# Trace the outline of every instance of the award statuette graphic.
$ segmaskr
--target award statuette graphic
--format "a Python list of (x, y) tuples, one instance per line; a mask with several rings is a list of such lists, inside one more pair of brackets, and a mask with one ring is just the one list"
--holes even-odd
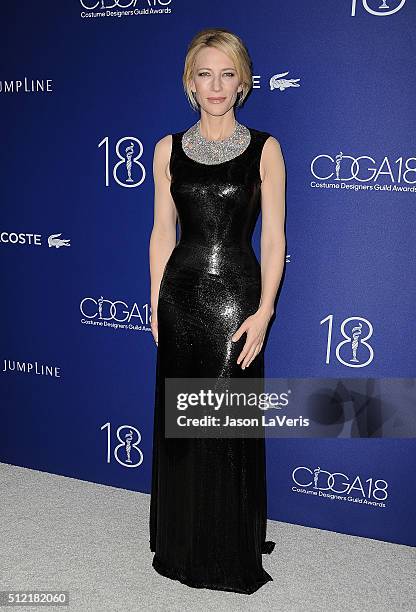
[(98, 301), (99, 307), (99, 318), (102, 319), (102, 308), (104, 299), (103, 296), (101, 296)]
[(314, 488), (316, 489), (317, 487), (319, 474), (320, 472), (320, 467), (318, 467), (314, 469)]
[(132, 432), (131, 428), (125, 436), (126, 445), (125, 443), (126, 456), (126, 463), (132, 463), (131, 456), (131, 442), (133, 439), (133, 430)]
[(357, 354), (357, 350), (359, 342), (358, 339), (361, 334), (362, 325), (361, 321), (358, 326), (352, 328), (352, 349), (353, 357), (349, 360), (352, 362), (357, 362), (358, 364)]
[(341, 150), (340, 153), (336, 155), (336, 168), (335, 166), (336, 172), (336, 179), (334, 180), (340, 180), (339, 176), (340, 166), (341, 161), (343, 157), (343, 154)]
[(125, 182), (133, 182), (131, 175), (132, 162), (131, 159), (133, 155), (134, 147), (134, 145), (132, 141), (129, 146), (125, 149), (127, 161), (126, 160), (126, 165), (128, 177)]

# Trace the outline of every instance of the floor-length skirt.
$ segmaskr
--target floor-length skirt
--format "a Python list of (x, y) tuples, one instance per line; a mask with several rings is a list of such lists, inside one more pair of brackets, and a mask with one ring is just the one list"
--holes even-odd
[[(262, 553), (271, 553), (275, 543), (266, 540), (267, 506), (265, 448), (265, 438), (166, 438), (164, 417), (165, 401), (165, 377), (264, 377), (264, 356), (263, 349), (244, 372), (236, 362), (245, 342), (245, 334), (236, 342), (231, 342), (231, 336), (246, 317), (255, 312), (259, 302), (261, 287), (259, 277), (226, 284), (220, 276), (177, 266), (172, 257), (162, 279), (158, 307), (158, 343), (156, 373), (151, 500), (150, 511), (150, 548), (154, 552), (153, 567), (161, 574), (193, 587), (223, 590), (251, 594), (272, 578), (262, 567)], [(227, 316), (227, 306), (234, 304), (231, 318)]]

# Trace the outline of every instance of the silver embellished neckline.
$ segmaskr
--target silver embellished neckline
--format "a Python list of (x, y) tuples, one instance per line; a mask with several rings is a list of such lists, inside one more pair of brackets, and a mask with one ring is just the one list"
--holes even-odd
[(200, 129), (200, 120), (184, 132), (181, 141), (182, 148), (186, 155), (195, 161), (203, 164), (212, 165), (228, 161), (242, 154), (247, 148), (251, 140), (251, 134), (249, 129), (245, 126), (236, 121), (233, 133), (228, 137), (222, 140), (209, 140), (202, 136)]

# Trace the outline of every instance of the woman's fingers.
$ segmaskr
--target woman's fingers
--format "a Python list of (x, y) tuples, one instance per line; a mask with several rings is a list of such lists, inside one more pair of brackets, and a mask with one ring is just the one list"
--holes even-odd
[(233, 335), (231, 338), (234, 342), (240, 338), (244, 332), (247, 332), (246, 341), (240, 354), (237, 359), (237, 364), (241, 366), (243, 370), (249, 365), (261, 350), (265, 335), (266, 330), (264, 325), (260, 325), (257, 319), (251, 315), (242, 324)]
[(237, 363), (240, 364), (241, 363), (243, 369), (249, 365), (261, 350), (264, 340), (265, 334), (259, 335), (253, 339), (249, 338), (250, 330), (247, 335), (247, 340), (238, 358), (237, 359)]
[(234, 342), (236, 342), (242, 335), (246, 330), (247, 322), (247, 318), (232, 336), (231, 339)]
[(241, 365), (243, 370), (244, 369), (245, 369), (254, 358), (256, 354), (258, 344), (254, 344), (251, 348), (248, 349), (246, 354), (243, 360)]
[(248, 361), (254, 356), (254, 352), (259, 342), (259, 338), (253, 338), (249, 337), (249, 333), (248, 332), (246, 342), (237, 360), (237, 364), (241, 364), (242, 368), (246, 367)]
[(244, 367), (248, 367), (254, 359), (259, 353), (261, 349), (261, 345), (258, 344), (255, 348), (253, 355), (249, 359)]

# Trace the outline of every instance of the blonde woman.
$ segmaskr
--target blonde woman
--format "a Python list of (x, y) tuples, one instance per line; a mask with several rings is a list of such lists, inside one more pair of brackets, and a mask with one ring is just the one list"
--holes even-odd
[[(201, 114), (198, 121), (187, 129), (163, 137), (155, 146), (153, 167), (155, 188), (154, 224), (149, 247), (151, 285), (152, 331), (157, 348), (151, 503), (150, 508), (150, 548), (154, 552), (153, 567), (162, 575), (190, 586), (251, 594), (273, 578), (262, 567), (262, 554), (273, 551), (274, 542), (266, 540), (267, 502), (264, 438), (174, 438), (165, 436), (164, 411), (165, 403), (164, 378), (225, 378), (264, 377), (263, 341), (272, 315), (285, 259), (285, 171), (280, 145), (269, 133), (245, 126), (236, 120), (234, 109), (242, 105), (252, 86), (251, 62), (246, 47), (238, 36), (224, 29), (206, 29), (196, 35), (188, 46), (183, 77), (185, 92), (193, 108)], [(252, 248), (251, 236), (261, 209), (262, 215), (261, 266)], [(176, 222), (180, 224), (180, 240), (176, 242)]]

